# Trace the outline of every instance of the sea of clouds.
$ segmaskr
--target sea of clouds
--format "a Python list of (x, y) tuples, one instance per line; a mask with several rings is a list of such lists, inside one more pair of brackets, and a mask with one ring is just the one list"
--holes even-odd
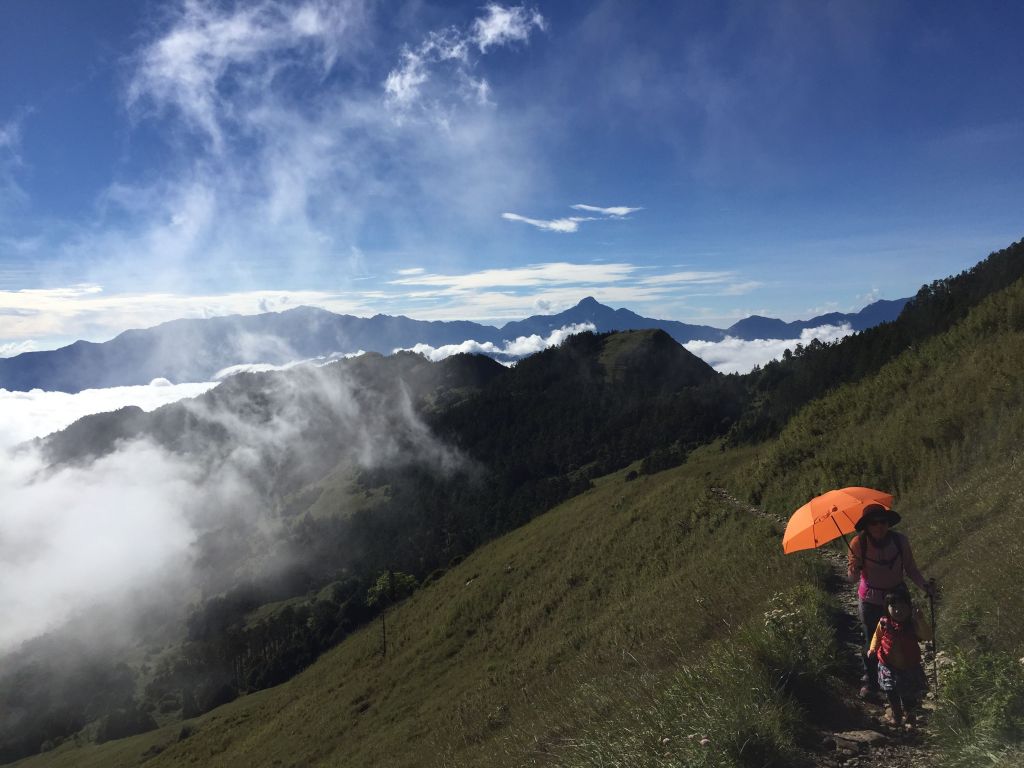
[[(265, 398), (248, 401), (244, 386), (215, 399), (189, 397), (215, 386), (214, 382), (174, 387), (164, 383), (77, 393), (5, 393), (0, 402), (0, 422), (8, 444), (0, 453), (0, 641), (0, 655), (101, 605), (108, 633), (123, 640), (135, 617), (146, 611), (177, 612), (202, 589), (218, 584), (225, 589), (252, 565), (249, 552), (273, 553), (273, 562), (260, 561), (264, 572), (304, 555), (282, 549), (281, 520), (266, 487), (268, 472), (288, 465), (302, 469), (323, 463), (307, 436), (323, 432), (324, 414), (329, 414), (331, 433), (340, 447), (331, 460), (349, 460), (354, 466), (373, 467), (416, 459), (444, 474), (462, 459), (433, 437), (407, 400), (391, 401), (357, 389), (341, 371), (309, 364), (278, 382)], [(193, 448), (185, 455), (145, 438), (124, 440), (102, 457), (53, 466), (40, 446), (15, 440), (47, 431), (91, 410), (131, 405), (153, 408), (177, 397), (196, 425)], [(224, 541), (245, 540), (246, 546), (236, 554), (209, 544), (212, 536)], [(28, 405), (43, 426), (33, 427), (19, 411)]]
[(520, 359), (560, 344), (569, 337), (579, 333), (596, 331), (596, 326), (591, 323), (569, 325), (555, 330), (545, 338), (537, 334), (518, 337), (501, 345), (490, 342), (479, 342), (475, 340), (467, 340), (460, 343), (436, 347), (422, 343), (406, 349), (397, 349), (393, 351), (411, 351), (421, 355), (435, 362), (457, 354), (483, 354), (494, 358), (503, 363), (511, 364)]
[(85, 390), (76, 394), (36, 389), (25, 392), (0, 389), (0, 451), (36, 437), (41, 437), (62, 430), (79, 419), (90, 414), (115, 411), (126, 406), (137, 406), (149, 412), (163, 405), (199, 395), (216, 386), (217, 382), (173, 384), (163, 378), (153, 380), (150, 384)]
[(829, 325), (803, 330), (799, 339), (778, 340), (774, 339), (746, 340), (730, 337), (718, 342), (692, 341), (682, 345), (689, 351), (701, 358), (720, 373), (747, 373), (757, 366), (762, 366), (771, 361), (781, 359), (786, 349), (793, 350), (799, 344), (805, 346), (816, 339), (824, 343), (834, 342), (854, 332), (849, 324), (839, 326)]

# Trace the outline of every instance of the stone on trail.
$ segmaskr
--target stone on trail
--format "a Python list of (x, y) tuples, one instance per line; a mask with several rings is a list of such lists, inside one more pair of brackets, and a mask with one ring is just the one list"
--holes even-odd
[(861, 752), (866, 751), (871, 748), (885, 743), (886, 737), (882, 734), (878, 732), (869, 730), (856, 730), (833, 734), (837, 749), (843, 749)]

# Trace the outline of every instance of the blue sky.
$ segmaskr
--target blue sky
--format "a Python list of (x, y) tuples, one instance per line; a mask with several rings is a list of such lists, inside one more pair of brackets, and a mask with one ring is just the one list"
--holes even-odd
[(1024, 50), (1019, 44), (1024, 8), (1008, 3), (704, 2), (568, 2), (510, 5), (352, 0), (248, 3), (9, 0), (0, 9), (0, 354), (48, 348), (79, 338), (98, 340), (176, 317), (286, 309), (306, 302), (342, 312), (495, 322), (566, 308), (586, 295), (648, 315), (723, 326), (754, 312), (792, 319), (912, 294), (923, 282), (959, 271), (1024, 235)]

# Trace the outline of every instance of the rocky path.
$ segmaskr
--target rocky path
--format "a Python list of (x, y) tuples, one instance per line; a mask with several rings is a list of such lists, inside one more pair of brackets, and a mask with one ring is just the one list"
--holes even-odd
[[(938, 762), (928, 747), (928, 720), (934, 707), (930, 693), (924, 702), (915, 729), (898, 728), (885, 723), (883, 705), (862, 701), (858, 694), (861, 683), (859, 657), (862, 639), (856, 594), (853, 586), (846, 581), (846, 556), (835, 549), (823, 548), (805, 554), (821, 557), (829, 567), (828, 589), (836, 598), (842, 610), (835, 618), (837, 638), (849, 663), (845, 665), (842, 677), (844, 684), (839, 700), (826, 712), (820, 713), (819, 746), (811, 752), (816, 765), (828, 768), (854, 768), (872, 766), (890, 766), (894, 768), (929, 768)], [(714, 488), (711, 492), (733, 507), (768, 520), (777, 528), (780, 541), (786, 525), (786, 519), (736, 499), (724, 489)], [(925, 652), (926, 670), (931, 670), (930, 646)]]

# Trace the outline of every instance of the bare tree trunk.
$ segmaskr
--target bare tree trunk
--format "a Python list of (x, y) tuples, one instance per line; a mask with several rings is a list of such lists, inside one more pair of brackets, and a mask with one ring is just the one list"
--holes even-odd
[(382, 640), (382, 657), (386, 658), (387, 645), (386, 628), (386, 623), (385, 618), (386, 610), (381, 612)]

